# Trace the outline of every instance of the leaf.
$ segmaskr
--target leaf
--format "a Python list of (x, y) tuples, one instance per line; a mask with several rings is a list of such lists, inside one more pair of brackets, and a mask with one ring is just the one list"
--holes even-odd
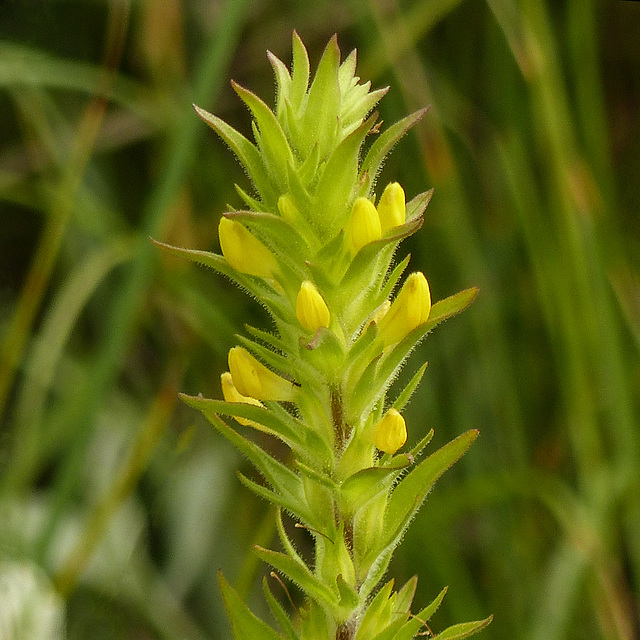
[(278, 120), (272, 110), (267, 106), (265, 102), (252, 92), (232, 81), (232, 85), (235, 91), (250, 109), (257, 124), (260, 135), (260, 146), (267, 164), (267, 170), (271, 172), (282, 192), (286, 192), (287, 182), (287, 164), (293, 161), (293, 156), (285, 134)]
[(338, 609), (339, 605), (337, 595), (316, 578), (309, 568), (303, 563), (292, 558), (285, 554), (266, 549), (257, 545), (253, 548), (258, 556), (258, 557), (295, 582), (307, 595), (321, 603), (323, 603), (335, 611)]
[(405, 457), (397, 466), (389, 467), (371, 467), (363, 469), (348, 477), (342, 484), (340, 488), (340, 502), (341, 510), (348, 514), (352, 514), (358, 509), (363, 507), (381, 493), (388, 490), (401, 473), (410, 463)]
[(336, 581), (340, 598), (339, 605), (344, 611), (343, 616), (343, 621), (349, 618), (352, 611), (358, 607), (360, 603), (360, 598), (358, 592), (343, 579), (342, 575), (338, 575)]
[(391, 407), (400, 412), (405, 407), (414, 391), (418, 386), (429, 363), (424, 363), (418, 370), (411, 380), (401, 392)]
[(408, 130), (421, 120), (428, 108), (423, 108), (395, 123), (383, 132), (372, 145), (365, 157), (360, 170), (360, 176), (365, 177), (366, 191), (371, 188), (386, 156), (394, 145), (403, 137)]
[(294, 30), (292, 40), (293, 64), (292, 79), (292, 83), (289, 100), (294, 110), (298, 112), (301, 107), (307, 91), (310, 73), (310, 66), (307, 51), (299, 35)]
[(406, 204), (406, 219), (410, 221), (423, 215), (425, 210), (432, 198), (435, 189), (431, 189), (418, 195)]
[(352, 202), (353, 196), (352, 190), (357, 181), (359, 151), (364, 139), (374, 125), (377, 115), (373, 114), (360, 127), (341, 142), (328, 159), (316, 188), (316, 198), (312, 214), (313, 218), (322, 222), (322, 229), (325, 239), (334, 235), (342, 225), (347, 207)]
[(315, 76), (309, 89), (301, 130), (304, 142), (303, 151), (305, 155), (310, 151), (313, 145), (317, 142), (319, 146), (319, 155), (322, 160), (334, 146), (338, 123), (340, 104), (340, 90), (338, 80), (338, 72), (340, 53), (336, 35), (328, 43), (318, 64)]
[(459, 640), (471, 636), (489, 625), (493, 619), (493, 615), (483, 620), (474, 622), (462, 623), (452, 626), (435, 636), (433, 640)]
[(264, 575), (262, 584), (264, 594), (270, 609), (275, 619), (278, 623), (284, 633), (287, 640), (301, 640), (295, 629), (288, 615), (270, 590), (267, 577)]
[(235, 640), (247, 640), (249, 637), (252, 640), (283, 640), (283, 637), (256, 616), (242, 600), (220, 572), (219, 575), (219, 583), (227, 613), (231, 623)]
[(253, 234), (266, 245), (271, 247), (281, 258), (293, 257), (292, 252), (296, 259), (294, 264), (297, 269), (300, 264), (309, 255), (310, 249), (305, 239), (299, 234), (297, 230), (281, 217), (270, 213), (246, 211), (235, 211), (231, 213), (226, 213), (225, 217), (238, 220), (255, 233)]
[(298, 500), (305, 504), (304, 491), (300, 477), (270, 455), (256, 444), (245, 438), (231, 428), (214, 412), (209, 410), (206, 399), (182, 394), (178, 395), (186, 404), (202, 411), (203, 415), (215, 426), (218, 431), (249, 459), (276, 491), (292, 502)]
[(275, 210), (277, 198), (260, 153), (254, 144), (220, 118), (195, 105), (193, 106), (199, 117), (215, 131), (230, 148), (245, 168), (266, 206), (269, 210)]
[(438, 302), (433, 305), (430, 312), (427, 324), (429, 331), (441, 322), (463, 311), (473, 302), (479, 291), (477, 287), (474, 287), (461, 291)]
[(442, 447), (423, 461), (397, 484), (390, 497), (385, 515), (384, 531), (387, 544), (393, 547), (397, 544), (407, 526), (422, 504), (428, 493), (439, 477), (461, 457), (478, 435), (478, 430), (470, 430)]
[(423, 625), (423, 623), (428, 621), (439, 607), (449, 587), (445, 587), (431, 603), (417, 614), (409, 619), (393, 637), (393, 640), (412, 640)]
[(381, 628), (381, 620), (388, 621), (390, 604), (389, 601), (395, 580), (391, 579), (378, 592), (367, 608), (356, 633), (355, 640), (370, 640), (373, 636), (375, 632)]

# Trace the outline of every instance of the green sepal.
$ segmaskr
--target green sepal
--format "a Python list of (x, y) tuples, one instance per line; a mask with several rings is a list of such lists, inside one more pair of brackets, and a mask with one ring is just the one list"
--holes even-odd
[(320, 159), (324, 159), (330, 151), (334, 147), (339, 120), (340, 98), (340, 88), (338, 82), (338, 73), (340, 54), (336, 36), (333, 36), (327, 45), (318, 64), (314, 78), (308, 92), (305, 110), (300, 129), (301, 137), (301, 150), (306, 157), (314, 144), (318, 142)]
[(490, 616), (483, 620), (453, 625), (435, 636), (433, 640), (460, 640), (475, 634), (490, 624), (494, 616)]
[(360, 169), (360, 175), (362, 184), (361, 191), (361, 195), (365, 195), (369, 193), (381, 168), (385, 158), (395, 144), (404, 136), (407, 131), (420, 121), (428, 109), (424, 108), (413, 113), (390, 126), (390, 127), (380, 134), (367, 153)]
[(227, 613), (230, 620), (235, 640), (246, 640), (250, 638), (253, 640), (283, 640), (283, 636), (279, 634), (254, 614), (225, 579), (221, 572), (219, 574), (219, 583)]
[(308, 596), (329, 607), (336, 613), (339, 608), (339, 602), (337, 594), (317, 579), (308, 567), (302, 562), (292, 558), (285, 554), (267, 549), (257, 545), (253, 548), (258, 556), (258, 557), (297, 584), (304, 592)]
[(303, 475), (314, 482), (332, 491), (338, 491), (338, 486), (334, 480), (329, 476), (310, 467), (299, 460), (295, 460), (294, 463)]
[(287, 191), (287, 163), (293, 162), (293, 155), (284, 131), (275, 115), (265, 102), (252, 92), (232, 81), (232, 87), (249, 108), (257, 124), (260, 136), (260, 149), (263, 154), (268, 170), (270, 169), (273, 177), (283, 193)]
[(300, 640), (300, 637), (296, 631), (288, 615), (270, 590), (267, 577), (264, 575), (262, 584), (263, 588), (263, 592), (272, 614), (274, 618), (279, 625), (285, 635), (286, 640)]
[(434, 192), (433, 188), (416, 196), (406, 204), (406, 220), (409, 221), (416, 219), (414, 218), (422, 217), (426, 208), (430, 202)]
[(328, 328), (320, 327), (315, 333), (311, 340), (300, 337), (300, 347), (301, 345), (300, 357), (314, 367), (318, 372), (322, 372), (329, 381), (333, 383), (337, 381), (341, 375), (345, 355), (343, 346), (334, 333)]
[(268, 210), (275, 210), (277, 200), (277, 196), (263, 162), (259, 149), (245, 137), (221, 119), (194, 104), (194, 109), (200, 118), (217, 133), (220, 137), (230, 148), (244, 167)]
[(428, 493), (439, 477), (457, 461), (465, 452), (478, 435), (478, 430), (470, 430), (443, 446), (423, 461), (401, 480), (395, 487), (388, 501), (385, 515), (384, 530), (384, 547), (394, 548), (400, 540), (408, 524), (420, 508)]
[(333, 152), (327, 161), (317, 186), (312, 214), (312, 219), (320, 221), (323, 238), (332, 237), (337, 232), (341, 221), (345, 219), (347, 208), (353, 201), (355, 195), (353, 190), (357, 187), (358, 163), (360, 148), (366, 136), (372, 129), (377, 118), (377, 114), (373, 114), (352, 133), (343, 140)]
[(427, 622), (439, 607), (449, 587), (445, 587), (433, 601), (416, 615), (407, 621), (393, 637), (393, 640), (412, 640), (423, 626), (423, 622)]
[(423, 450), (429, 443), (432, 439), (435, 431), (431, 429), (424, 438), (423, 438), (406, 454), (411, 460), (415, 460), (419, 456)]
[(392, 405), (392, 408), (396, 409), (400, 413), (408, 402), (421, 381), (428, 364), (425, 362), (419, 369), (402, 391)]

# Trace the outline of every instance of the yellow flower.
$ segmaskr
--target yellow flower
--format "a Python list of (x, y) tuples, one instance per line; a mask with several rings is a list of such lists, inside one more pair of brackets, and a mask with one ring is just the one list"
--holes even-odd
[(303, 281), (298, 294), (296, 302), (296, 315), (302, 327), (309, 331), (314, 333), (321, 327), (328, 327), (330, 320), (330, 312), (323, 298), (313, 283), (309, 281)]
[(261, 400), (286, 401), (292, 400), (295, 388), (293, 383), (279, 376), (261, 363), (244, 348), (239, 346), (231, 349), (228, 356), (228, 361), (233, 384), (239, 393), (244, 396)]
[(377, 207), (377, 209), (381, 225), (382, 233), (388, 229), (394, 227), (404, 224), (406, 216), (405, 201), (405, 195), (404, 191), (399, 183), (394, 182), (387, 185), (383, 192)]
[(377, 448), (385, 453), (393, 454), (401, 448), (406, 443), (407, 437), (407, 432), (405, 420), (397, 410), (391, 408), (386, 413), (382, 419), (374, 426), (374, 443)]
[(222, 216), (219, 225), (219, 238), (222, 252), (227, 261), (233, 268), (242, 273), (265, 278), (273, 278), (278, 271), (277, 263), (274, 256), (264, 244), (254, 236), (248, 229), (238, 222)]
[(420, 271), (410, 274), (400, 292), (392, 304), (389, 310), (379, 322), (379, 334), (386, 346), (399, 342), (417, 327), (427, 322), (431, 307), (431, 297), (428, 283), (424, 275)]
[(351, 217), (346, 232), (347, 244), (352, 255), (357, 254), (360, 249), (367, 244), (380, 238), (382, 233), (381, 229), (380, 220), (376, 208), (371, 201), (364, 197), (360, 197), (355, 200), (351, 213)]
[[(226, 372), (221, 375), (221, 384), (224, 400), (228, 402), (234, 402), (247, 404), (262, 407), (262, 403), (256, 399), (252, 397), (242, 395), (236, 388), (233, 382), (231, 373)], [(235, 419), (241, 424), (245, 426), (252, 426), (262, 428), (258, 424), (250, 420), (236, 416)]]

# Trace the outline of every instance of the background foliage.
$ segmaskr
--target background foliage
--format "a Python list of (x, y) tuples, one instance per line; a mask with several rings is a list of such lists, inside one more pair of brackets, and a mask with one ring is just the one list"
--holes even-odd
[(392, 89), (379, 108), (387, 124), (426, 104), (432, 107), (420, 125), (397, 148), (382, 173), (381, 184), (398, 179), (410, 196), (435, 187), (422, 231), (408, 241), (413, 267), (428, 274), (435, 300), (475, 284), (482, 292), (469, 312), (445, 325), (416, 351), (414, 362), (430, 360), (425, 380), (405, 415), (414, 438), (434, 427), (438, 445), (472, 427), (482, 436), (430, 497), (398, 552), (391, 571), (400, 581), (419, 573), (417, 604), (429, 602), (447, 584), (451, 587), (437, 624), (496, 615), (486, 637), (536, 640), (637, 638), (640, 603), (640, 366), (640, 239), (638, 183), (640, 172), (640, 3), (628, 1), (552, 0), (298, 0), (294, 1), (196, 0), (86, 2), (6, 0), (0, 11), (0, 631), (13, 611), (27, 606), (37, 620), (29, 637), (55, 637), (64, 611), (67, 637), (73, 638), (215, 638), (228, 636), (216, 579), (218, 568), (260, 609), (259, 578), (266, 569), (250, 552), (252, 543), (269, 544), (274, 534), (273, 512), (239, 485), (234, 470), (247, 466), (193, 411), (176, 403), (177, 391), (219, 397), (219, 376), (240, 325), (266, 323), (258, 306), (219, 277), (162, 255), (148, 242), (148, 235), (175, 245), (215, 250), (218, 219), (227, 204), (240, 205), (232, 183), (248, 184), (232, 156), (190, 109), (193, 101), (249, 134), (249, 117), (228, 84), (231, 77), (267, 99), (274, 91), (266, 49), (289, 61), (292, 29), (299, 31), (315, 61), (335, 31), (344, 53), (358, 47), (360, 77)]

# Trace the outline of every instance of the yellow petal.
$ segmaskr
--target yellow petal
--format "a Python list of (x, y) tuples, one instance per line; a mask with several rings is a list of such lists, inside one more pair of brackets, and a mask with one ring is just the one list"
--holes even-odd
[(374, 443), (377, 448), (385, 453), (393, 454), (401, 448), (406, 443), (407, 437), (407, 432), (405, 420), (397, 410), (391, 408), (377, 424), (374, 429)]
[(296, 315), (302, 327), (309, 331), (314, 332), (321, 327), (328, 327), (330, 320), (330, 312), (323, 298), (313, 283), (309, 281), (303, 281), (298, 294), (296, 302)]
[(261, 400), (288, 401), (292, 400), (295, 388), (292, 382), (286, 380), (269, 369), (242, 347), (237, 346), (231, 349), (228, 356), (229, 367), (233, 383), (239, 393), (245, 396)]
[(382, 233), (381, 228), (380, 221), (377, 210), (371, 201), (363, 197), (358, 197), (354, 203), (351, 213), (351, 218), (347, 227), (347, 243), (352, 255), (357, 254), (360, 249), (367, 244), (380, 238)]
[(222, 216), (219, 225), (219, 238), (222, 252), (228, 263), (239, 272), (265, 278), (273, 278), (279, 269), (274, 256), (264, 244), (254, 236), (248, 229), (238, 222)]
[(406, 216), (405, 197), (404, 191), (399, 183), (394, 182), (387, 185), (381, 197), (377, 207), (382, 231), (383, 232), (390, 228), (404, 224)]
[(400, 292), (392, 304), (387, 314), (380, 320), (379, 326), (380, 335), (386, 347), (399, 342), (417, 327), (427, 322), (431, 307), (431, 297), (428, 283), (424, 275), (420, 272), (415, 272), (408, 277)]
[[(236, 402), (263, 407), (262, 403), (255, 398), (242, 395), (235, 387), (232, 376), (230, 372), (226, 372), (221, 375), (221, 384), (224, 400), (228, 402)], [(259, 425), (253, 421), (243, 418), (235, 416), (235, 419), (241, 424), (247, 426), (253, 426), (261, 428), (261, 425)]]

